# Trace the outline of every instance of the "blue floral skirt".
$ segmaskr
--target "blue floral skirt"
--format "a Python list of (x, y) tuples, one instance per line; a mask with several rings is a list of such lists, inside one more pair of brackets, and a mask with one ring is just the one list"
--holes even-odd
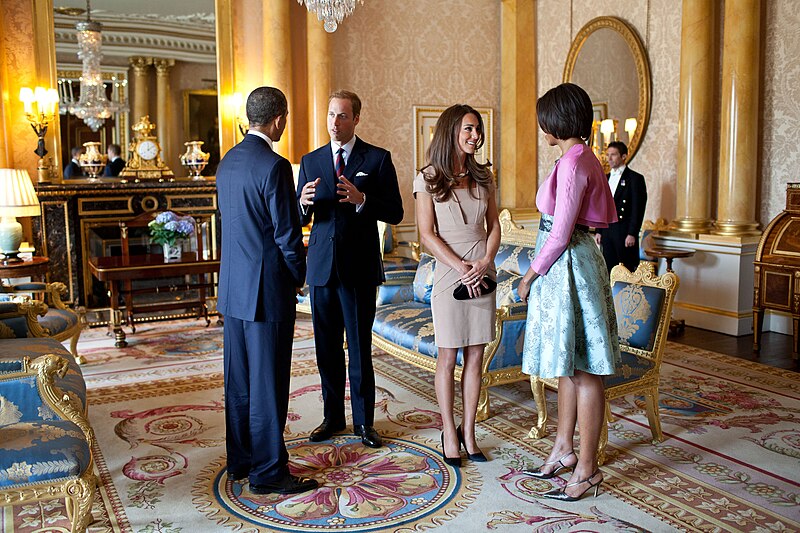
[[(621, 360), (616, 319), (608, 272), (604, 259), (591, 235), (583, 230), (576, 228), (565, 251), (552, 266), (546, 275), (540, 276), (533, 282), (530, 292), (521, 370), (526, 374), (549, 378), (574, 375), (575, 369), (597, 375), (612, 375)], [(552, 216), (543, 214), (536, 245), (537, 254), (550, 234)]]

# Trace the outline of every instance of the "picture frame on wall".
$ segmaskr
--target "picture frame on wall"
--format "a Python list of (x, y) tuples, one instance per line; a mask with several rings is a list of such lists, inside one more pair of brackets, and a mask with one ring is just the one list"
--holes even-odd
[[(416, 170), (422, 169), (426, 162), (425, 155), (430, 145), (437, 120), (447, 106), (414, 105), (413, 109), (414, 115), (414, 146)], [(484, 144), (475, 154), (476, 161), (483, 164), (487, 161), (493, 162), (493, 112), (492, 108), (476, 107), (476, 111), (480, 112), (484, 126)]]

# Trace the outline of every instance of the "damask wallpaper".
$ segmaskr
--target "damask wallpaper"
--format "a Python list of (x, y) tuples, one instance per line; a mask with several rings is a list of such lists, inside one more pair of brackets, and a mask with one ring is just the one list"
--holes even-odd
[(406, 222), (414, 222), (412, 183), (415, 173), (412, 105), (448, 106), (457, 103), (494, 109), (494, 153), (499, 157), (500, 47), (500, 1), (466, 0), (455, 3), (448, 0), (408, 1), (370, 0), (363, 5), (358, 5), (352, 16), (347, 18), (332, 37), (334, 67), (333, 87), (354, 90), (363, 101), (362, 119), (355, 132), (364, 140), (391, 150), (404, 200)]

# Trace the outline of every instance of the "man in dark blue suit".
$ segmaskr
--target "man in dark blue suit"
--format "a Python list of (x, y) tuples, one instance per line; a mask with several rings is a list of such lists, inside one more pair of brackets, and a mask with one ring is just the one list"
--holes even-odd
[(319, 484), (314, 480), (290, 475), (288, 467), (288, 455), (283, 436), (288, 411), (290, 371), (297, 291), (303, 285), (306, 270), (301, 228), (290, 163), (272, 150), (272, 143), (279, 140), (286, 126), (287, 100), (279, 89), (260, 86), (249, 95), (246, 106), (250, 129), (242, 142), (230, 150), (220, 163), (217, 173), (217, 194), (222, 223), (222, 250), (217, 309), (224, 317), (224, 371), (227, 465), (228, 479), (249, 478), (251, 492), (258, 494), (274, 493), (287, 494), (302, 492), (316, 488)]
[(108, 160), (103, 173), (103, 177), (117, 177), (125, 166), (125, 160), (121, 158), (121, 148), (119, 144), (108, 144), (107, 151)]
[(63, 175), (63, 179), (83, 178), (84, 176), (83, 170), (79, 162), (79, 156), (84, 153), (84, 148), (81, 146), (76, 146), (71, 149), (71, 160), (64, 169)]
[(360, 117), (361, 101), (355, 93), (339, 90), (330, 96), (327, 123), (332, 142), (304, 156), (301, 161), (297, 192), (304, 225), (314, 219), (308, 247), (308, 273), (317, 359), (321, 378), (324, 407), (324, 420), (309, 436), (312, 442), (324, 441), (345, 428), (345, 356), (343, 346), (345, 330), (348, 344), (350, 392), (354, 431), (366, 446), (379, 448), (383, 442), (374, 428), (375, 380), (371, 352), (371, 330), (375, 316), (376, 287), (385, 280), (379, 246), (377, 221), (396, 224), (403, 219), (403, 208), (395, 170), (389, 151), (368, 144), (354, 135)]
[(599, 228), (595, 236), (597, 242), (601, 247), (608, 271), (621, 262), (631, 272), (636, 270), (640, 261), (639, 238), (647, 200), (647, 192), (644, 177), (626, 166), (628, 151), (627, 147), (622, 141), (610, 142), (605, 151), (611, 172), (607, 175), (617, 210), (618, 222), (610, 224), (608, 228)]

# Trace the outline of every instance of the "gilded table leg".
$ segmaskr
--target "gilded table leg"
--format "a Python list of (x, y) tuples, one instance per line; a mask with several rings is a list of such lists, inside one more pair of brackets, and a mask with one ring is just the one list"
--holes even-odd
[(115, 340), (115, 347), (119, 348), (123, 348), (127, 346), (125, 333), (122, 327), (122, 311), (119, 310), (119, 304), (118, 300), (119, 296), (119, 292), (118, 281), (111, 281), (111, 318)]
[(531, 388), (537, 408), (537, 421), (536, 425), (532, 427), (527, 438), (538, 439), (547, 436), (546, 424), (547, 422), (547, 411), (544, 382), (537, 377), (531, 376), (530, 380)]

